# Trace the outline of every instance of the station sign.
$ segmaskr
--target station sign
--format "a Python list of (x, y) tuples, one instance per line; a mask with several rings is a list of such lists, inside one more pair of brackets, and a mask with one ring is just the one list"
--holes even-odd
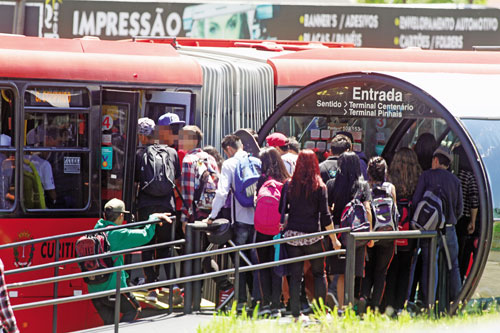
[[(302, 115), (313, 114), (327, 116), (354, 117), (366, 117), (383, 119), (404, 118), (421, 118), (438, 117), (428, 106), (414, 98), (411, 93), (399, 90), (393, 87), (379, 84), (358, 82), (353, 82), (346, 85), (336, 86), (319, 91), (306, 97), (289, 110), (289, 114)], [(384, 127), (382, 122), (380, 127)]]

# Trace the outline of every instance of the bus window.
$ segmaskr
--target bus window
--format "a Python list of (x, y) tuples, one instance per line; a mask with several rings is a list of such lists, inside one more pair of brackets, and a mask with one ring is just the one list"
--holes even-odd
[(90, 104), (88, 91), (83, 89), (44, 87), (27, 89), (24, 97), (25, 107), (25, 121), (23, 169), (23, 206), (27, 209), (56, 209), (75, 210), (83, 209), (89, 204), (89, 186), (90, 154), (88, 128)]
[(15, 104), (14, 92), (10, 89), (6, 88), (0, 88), (1, 95), (0, 100), (0, 210), (10, 210), (14, 208), (15, 190), (15, 171), (14, 173), (15, 168), (14, 164), (15, 158), (14, 126)]
[[(498, 129), (500, 125), (500, 120), (478, 119), (464, 119), (463, 123), (473, 139), (481, 157), (485, 165), (490, 184), (498, 184), (500, 181), (500, 170), (498, 167), (498, 162), (500, 159), (500, 133)], [(495, 220), (500, 220), (500, 189), (492, 186), (493, 216)]]

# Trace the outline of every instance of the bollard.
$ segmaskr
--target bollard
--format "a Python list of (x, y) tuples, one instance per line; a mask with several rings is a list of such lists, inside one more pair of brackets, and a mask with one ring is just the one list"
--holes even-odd
[(117, 272), (113, 274), (116, 274), (116, 285), (115, 302), (114, 323), (114, 333), (118, 333), (119, 329), (120, 313), (120, 298), (121, 280), (121, 271), (117, 271)]
[(344, 293), (345, 295), (344, 300), (344, 304), (349, 305), (349, 304), (354, 305), (355, 270), (355, 262), (356, 254), (355, 256), (356, 246), (356, 241), (354, 237), (349, 233), (347, 234), (346, 255), (346, 260), (345, 277), (344, 281), (345, 281)]
[[(184, 286), (184, 314), (192, 314), (192, 309), (193, 289), (192, 282), (186, 282)], [(186, 240), (185, 247), (185, 254), (193, 254), (193, 226), (189, 222), (186, 226), (185, 239)], [(184, 263), (184, 276), (187, 277), (192, 275), (192, 264), (193, 266), (192, 260), (186, 260)]]

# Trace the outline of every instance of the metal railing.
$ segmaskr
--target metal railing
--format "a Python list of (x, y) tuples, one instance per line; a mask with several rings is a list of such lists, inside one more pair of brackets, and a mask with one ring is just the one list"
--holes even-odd
[[(346, 262), (345, 279), (346, 287), (344, 288), (346, 304), (354, 304), (355, 264), (355, 257), (356, 243), (359, 241), (382, 240), (393, 240), (405, 238), (415, 239), (426, 238), (430, 238), (430, 251), (429, 258), (436, 258), (437, 238), (437, 231), (387, 231), (365, 232), (357, 232), (349, 233), (347, 236), (346, 253), (347, 251)], [(428, 283), (428, 300), (434, 300), (434, 283)], [(431, 264), (429, 268), (429, 281), (434, 281), (436, 276), (435, 265)]]
[[(239, 284), (239, 273), (248, 272), (292, 263), (335, 255), (345, 254), (347, 250), (332, 250), (319, 253), (276, 261), (240, 267), (239, 256), (235, 256), (234, 268), (226, 269), (209, 273), (203, 273), (161, 281), (123, 288), (121, 288), (118, 277), (115, 289), (81, 295), (59, 298), (55, 294), (53, 299), (15, 305), (12, 307), (14, 311), (52, 305), (56, 307), (59, 304), (74, 302), (115, 295), (115, 333), (119, 328), (120, 304), (120, 294), (129, 292), (175, 285), (176, 284), (185, 283), (187, 287), (190, 282), (200, 281), (205, 279), (234, 274), (235, 278), (234, 286), (236, 291)], [(210, 251), (191, 253), (180, 256), (165, 258), (97, 270), (89, 272), (84, 272), (52, 277), (29, 281), (12, 283), (5, 286), (10, 290), (52, 283), (56, 285), (59, 282), (93, 276), (97, 274), (105, 274), (141, 268), (165, 264), (172, 264), (185, 261), (189, 262), (206, 257), (237, 252), (269, 246), (307, 238), (325, 236), (335, 233), (348, 232), (348, 228), (339, 229), (281, 239), (235, 246)], [(82, 262), (94, 258), (108, 257), (136, 251), (141, 249), (147, 250), (163, 246), (172, 246), (186, 242), (184, 239), (152, 246), (151, 245), (97, 255), (84, 257), (7, 271), (6, 275), (60, 266), (66, 264)], [(0, 246), (3, 249), (36, 243), (44, 241), (73, 237), (93, 233), (102, 232), (102, 229), (94, 229), (85, 231), (14, 243)], [(185, 296), (184, 313), (191, 313), (193, 309), (190, 302), (185, 300), (192, 300), (194, 295), (191, 289), (185, 287)], [(106, 228), (106, 231), (140, 226), (152, 223), (160, 223), (160, 220), (134, 223), (116, 227)], [(57, 316), (53, 322), (53, 332), (57, 332)], [(191, 225), (188, 225), (187, 234), (190, 234)], [(172, 309), (171, 301), (168, 309)], [(53, 315), (58, 316), (55, 310)]]
[[(116, 289), (81, 295), (59, 298), (55, 294), (53, 299), (21, 304), (13, 306), (14, 311), (52, 305), (56, 307), (61, 304), (115, 295), (115, 332), (118, 332), (120, 315), (120, 294), (142, 290), (164, 287), (184, 283), (184, 313), (189, 314), (200, 309), (201, 293), (201, 280), (234, 274), (234, 288), (236, 301), (239, 282), (239, 273), (248, 272), (308, 260), (327, 257), (333, 255), (347, 255), (345, 277), (346, 284), (345, 293), (346, 304), (354, 303), (354, 275), (356, 242), (366, 240), (391, 240), (403, 238), (430, 238), (430, 257), (434, 259), (437, 245), (436, 231), (408, 231), (348, 233), (346, 249), (325, 251), (319, 253), (270, 262), (249, 265), (240, 267), (240, 256), (242, 251), (260, 248), (313, 237), (325, 236), (350, 232), (349, 228), (337, 229), (281, 239), (235, 246), (201, 252), (198, 245), (192, 246), (196, 239), (193, 235), (200, 232), (209, 231), (210, 227), (206, 225), (187, 224), (185, 239), (102, 254), (72, 259), (30, 267), (16, 269), (5, 272), (7, 275), (49, 268), (85, 261), (94, 258), (101, 258), (129, 253), (141, 250), (149, 250), (160, 247), (186, 244), (186, 254), (178, 256), (135, 263), (88, 272), (84, 272), (52, 277), (29, 281), (13, 283), (7, 285), (8, 290), (53, 283), (82, 278), (100, 274), (107, 274), (129, 270), (165, 264), (173, 264), (182, 262), (186, 265), (184, 272), (186, 276), (172, 279), (122, 288), (117, 277)], [(208, 273), (201, 273), (200, 259), (213, 256), (234, 253), (239, 253), (234, 258), (234, 267)], [(56, 240), (99, 232), (103, 229), (93, 229), (85, 231), (26, 241), (0, 246), (1, 249), (26, 245), (49, 240)], [(160, 220), (133, 223), (115, 227), (107, 228), (105, 231), (142, 226), (148, 224), (161, 222)], [(430, 265), (429, 272), (430, 282), (435, 279), (435, 265)], [(434, 299), (434, 283), (429, 283), (429, 299)], [(53, 331), (57, 331), (57, 312), (54, 310)], [(169, 295), (169, 311), (172, 311), (172, 289)]]

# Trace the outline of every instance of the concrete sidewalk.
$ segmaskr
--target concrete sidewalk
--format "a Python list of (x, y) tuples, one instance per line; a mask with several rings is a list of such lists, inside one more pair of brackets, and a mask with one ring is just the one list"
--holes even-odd
[[(178, 333), (190, 333), (195, 332), (200, 325), (207, 323), (213, 318), (213, 311), (207, 311), (194, 314), (186, 315), (178, 313), (159, 315), (141, 319), (131, 323), (120, 323), (119, 332), (130, 333), (134, 332), (155, 333), (163, 333), (167, 331)], [(108, 325), (77, 332), (94, 333), (114, 332), (114, 325)]]

